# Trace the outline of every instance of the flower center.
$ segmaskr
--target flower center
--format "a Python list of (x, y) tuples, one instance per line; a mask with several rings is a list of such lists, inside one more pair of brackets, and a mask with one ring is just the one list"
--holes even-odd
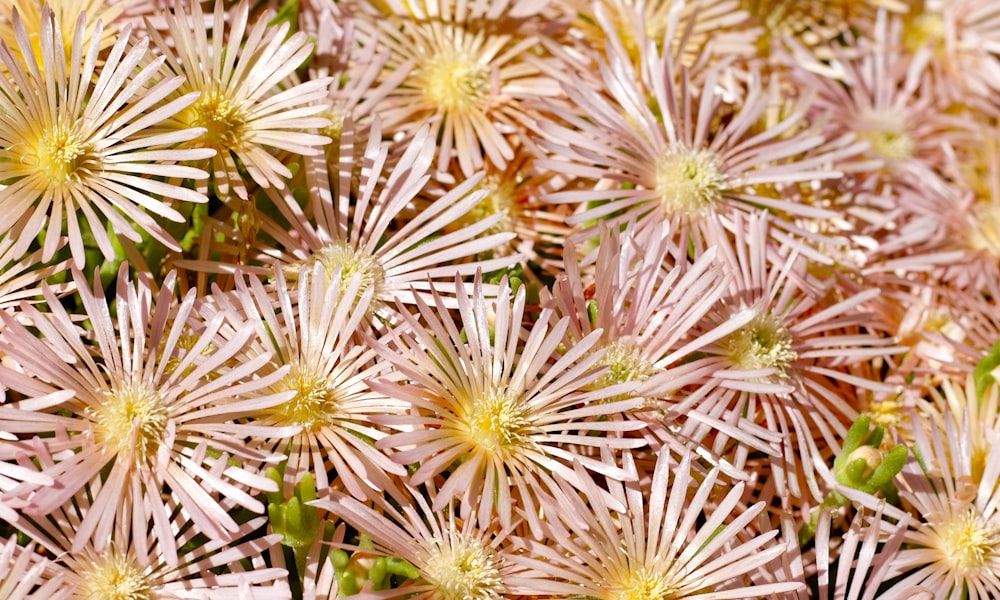
[(202, 139), (206, 146), (213, 148), (221, 152), (240, 149), (246, 139), (247, 128), (246, 123), (247, 119), (240, 105), (231, 101), (224, 92), (213, 90), (203, 92), (197, 101), (189, 109), (191, 116), (189, 123), (190, 127), (204, 127), (207, 131), (203, 134)]
[(294, 363), (285, 378), (278, 384), (278, 391), (294, 390), (296, 394), (292, 399), (274, 409), (278, 424), (284, 426), (302, 426), (305, 430), (313, 431), (331, 422), (338, 411), (339, 404), (337, 390), (329, 379), (314, 372), (301, 363)]
[(75, 181), (79, 181), (81, 177), (101, 169), (101, 161), (91, 146), (82, 139), (78, 133), (62, 125), (56, 127), (42, 134), (27, 157), (29, 161), (33, 158), (38, 173), (52, 185), (62, 185)]
[(79, 572), (81, 582), (77, 596), (83, 600), (151, 600), (153, 596), (152, 586), (141, 568), (126, 557), (116, 552), (110, 552), (83, 567)]
[(916, 150), (916, 144), (912, 137), (908, 134), (906, 124), (902, 115), (896, 112), (882, 111), (866, 111), (862, 116), (857, 133), (861, 139), (869, 142), (871, 151), (881, 157), (891, 161), (899, 161), (907, 159), (913, 156)]
[(960, 574), (982, 567), (995, 553), (995, 548), (1000, 539), (995, 528), (984, 522), (976, 510), (971, 508), (937, 529), (940, 540), (939, 548), (947, 562)]
[(661, 600), (672, 597), (673, 591), (666, 576), (662, 573), (652, 572), (645, 567), (628, 575), (628, 580), (610, 595), (611, 600)]
[[(639, 349), (630, 343), (621, 340), (609, 343), (599, 365), (609, 366), (609, 371), (588, 386), (589, 389), (598, 390), (618, 384), (634, 381), (646, 381), (656, 370), (652, 363), (644, 358)], [(604, 400), (608, 402), (623, 400), (633, 396), (624, 394)]]
[(943, 48), (946, 34), (946, 28), (944, 20), (940, 13), (923, 13), (910, 20), (906, 25), (903, 35), (903, 44), (905, 49), (910, 52), (914, 52), (927, 45), (937, 52)]
[(528, 409), (519, 398), (505, 390), (490, 390), (476, 398), (467, 417), (469, 433), (474, 443), (489, 451), (496, 451), (509, 446), (522, 444), (527, 438), (526, 428), (529, 424)]
[(118, 388), (104, 392), (104, 400), (99, 405), (88, 407), (86, 413), (93, 419), (95, 440), (112, 454), (119, 454), (128, 450), (135, 437), (135, 448), (133, 456), (136, 463), (144, 462), (155, 453), (160, 443), (168, 422), (168, 411), (159, 394), (153, 389), (142, 384), (124, 383)]
[(904, 405), (902, 401), (897, 398), (888, 398), (883, 400), (871, 402), (866, 408), (872, 422), (883, 427), (896, 426), (903, 422), (904, 414)]
[(487, 190), (488, 194), (466, 214), (462, 218), (455, 222), (455, 226), (462, 227), (471, 225), (498, 214), (503, 216), (491, 228), (481, 235), (487, 235), (514, 231), (514, 224), (520, 212), (515, 192), (515, 183), (498, 175), (494, 174), (486, 177), (481, 185), (481, 189)]
[(283, 270), (289, 281), (295, 280), (303, 266), (311, 267), (317, 263), (321, 264), (329, 282), (340, 271), (340, 288), (342, 292), (346, 291), (352, 278), (357, 274), (360, 279), (359, 296), (371, 286), (375, 287), (374, 298), (378, 297), (385, 279), (385, 272), (381, 265), (376, 258), (353, 248), (347, 244), (338, 242), (324, 246), (314, 253), (312, 257), (303, 262), (286, 266)]
[(784, 378), (791, 362), (797, 358), (797, 354), (792, 347), (793, 341), (789, 333), (774, 315), (765, 314), (757, 317), (745, 326), (729, 335), (723, 343), (726, 353), (736, 368), (742, 370), (774, 369), (779, 377)]
[(974, 250), (982, 250), (1000, 258), (1000, 206), (992, 202), (979, 202), (971, 210), (971, 220), (972, 228), (969, 238), (969, 243)]
[(694, 151), (680, 144), (672, 144), (658, 160), (655, 167), (655, 190), (664, 209), (671, 214), (680, 214), (688, 216), (699, 216), (718, 202), (727, 186), (726, 176), (721, 171), (721, 161), (715, 153), (709, 150), (700, 150)]
[(439, 51), (430, 57), (419, 70), (416, 75), (417, 81), (427, 101), (448, 112), (465, 109), (484, 109), (490, 89), (490, 69), (488, 65), (480, 63), (471, 53), (455, 48), (447, 48)]
[(480, 540), (459, 535), (453, 535), (450, 545), (446, 545), (441, 539), (434, 539), (436, 550), (428, 559), (425, 566), (426, 577), (438, 587), (438, 591), (444, 600), (498, 600), (505, 596), (506, 590), (500, 570), (500, 562), (491, 550)]

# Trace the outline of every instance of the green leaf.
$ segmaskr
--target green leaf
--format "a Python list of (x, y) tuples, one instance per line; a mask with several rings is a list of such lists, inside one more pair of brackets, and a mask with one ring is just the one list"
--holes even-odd
[(975, 367), (973, 373), (977, 396), (980, 399), (984, 396), (988, 387), (996, 381), (992, 374), (993, 370), (1000, 366), (1000, 340), (998, 340), (984, 358)]

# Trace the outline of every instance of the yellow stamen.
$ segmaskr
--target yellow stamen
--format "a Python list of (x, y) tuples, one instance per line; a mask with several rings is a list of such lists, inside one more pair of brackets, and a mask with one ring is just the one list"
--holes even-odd
[(145, 573), (135, 562), (120, 554), (112, 551), (105, 554), (78, 570), (81, 582), (76, 597), (82, 600), (150, 600), (154, 597), (152, 587)]
[(694, 151), (680, 144), (672, 144), (658, 160), (655, 169), (655, 189), (662, 205), (668, 214), (679, 214), (687, 216), (699, 216), (718, 202), (727, 186), (726, 176), (721, 171), (721, 161), (715, 153), (709, 150), (700, 150)]
[(496, 452), (508, 447), (523, 444), (527, 439), (526, 429), (529, 423), (528, 414), (528, 407), (524, 405), (520, 398), (504, 390), (490, 390), (475, 398), (466, 419), (470, 438), (474, 443), (490, 452)]
[(301, 363), (294, 363), (287, 374), (277, 386), (277, 391), (296, 390), (296, 396), (273, 410), (279, 426), (301, 426), (307, 430), (314, 431), (330, 423), (338, 413), (339, 401), (337, 389), (327, 377), (316, 373)]
[(132, 458), (137, 463), (146, 461), (154, 455), (160, 444), (168, 421), (168, 411), (160, 396), (155, 390), (140, 383), (123, 383), (116, 389), (105, 391), (103, 402), (86, 410), (87, 415), (94, 421), (94, 433), (95, 441), (107, 449), (109, 453), (117, 455), (127, 451), (135, 437), (135, 449)]
[(745, 326), (729, 335), (723, 343), (726, 352), (732, 361), (735, 368), (743, 370), (774, 369), (779, 378), (786, 377), (790, 363), (798, 357), (794, 350), (791, 336), (776, 317), (770, 314), (765, 314), (757, 317)]
[(488, 65), (480, 63), (474, 55), (457, 48), (444, 48), (429, 58), (416, 74), (416, 78), (426, 100), (447, 112), (465, 109), (484, 109), (490, 90), (490, 69)]
[(432, 583), (437, 585), (440, 596), (446, 600), (498, 600), (505, 597), (506, 590), (500, 570), (501, 564), (490, 548), (480, 540), (459, 535), (452, 535), (450, 546), (439, 540), (435, 540), (436, 551), (428, 558), (424, 569), (427, 577)]

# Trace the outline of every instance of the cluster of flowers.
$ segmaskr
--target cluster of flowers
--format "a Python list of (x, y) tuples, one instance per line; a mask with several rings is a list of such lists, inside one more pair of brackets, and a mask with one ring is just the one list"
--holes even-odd
[(468, 600), (530, 597), (623, 600), (757, 598), (1000, 598), (1000, 370), (1000, 3), (995, 0), (295, 0), (291, 2), (11, 0), (0, 12), (0, 597), (120, 600), (163, 598), (394, 598)]

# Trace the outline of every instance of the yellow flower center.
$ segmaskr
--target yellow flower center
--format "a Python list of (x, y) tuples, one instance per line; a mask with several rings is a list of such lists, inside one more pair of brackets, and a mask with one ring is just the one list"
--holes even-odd
[(745, 326), (729, 335), (723, 343), (723, 347), (736, 368), (742, 370), (774, 369), (779, 378), (786, 377), (790, 363), (797, 358), (797, 354), (792, 347), (793, 341), (789, 333), (774, 315), (765, 314), (757, 317)]
[(84, 176), (101, 169), (101, 160), (90, 145), (75, 131), (62, 125), (57, 125), (40, 136), (26, 155), (26, 160), (33, 164), (40, 175), (52, 185), (62, 185), (79, 180)]
[(889, 398), (879, 401), (871, 402), (867, 408), (867, 413), (874, 424), (885, 427), (898, 425), (903, 422), (904, 415), (903, 410), (905, 405), (897, 398)]
[(623, 584), (613, 587), (608, 596), (609, 600), (665, 600), (673, 597), (674, 593), (667, 577), (661, 573), (642, 568), (627, 575), (627, 579)]
[(907, 21), (903, 34), (903, 44), (905, 49), (912, 53), (926, 46), (936, 51), (943, 49), (946, 31), (945, 21), (939, 13), (923, 13)]
[(980, 568), (995, 555), (996, 546), (1000, 540), (996, 528), (985, 522), (975, 509), (970, 508), (937, 528), (937, 532), (940, 542), (938, 547), (945, 560), (955, 572), (962, 574)]
[(971, 210), (971, 218), (972, 230), (968, 238), (968, 242), (973, 249), (986, 251), (996, 257), (1000, 257), (1000, 205), (992, 202), (979, 202)]
[(495, 452), (511, 446), (521, 445), (528, 439), (526, 429), (529, 425), (528, 408), (518, 397), (505, 390), (489, 390), (475, 399), (466, 418), (470, 437), (474, 443), (490, 452)]
[(197, 101), (186, 111), (190, 116), (187, 123), (192, 127), (204, 127), (206, 131), (201, 138), (204, 144), (221, 152), (241, 149), (246, 140), (247, 130), (247, 116), (239, 103), (233, 103), (224, 91), (213, 90), (203, 92)]
[[(385, 272), (381, 265), (376, 258), (352, 247), (345, 243), (338, 242), (324, 246), (314, 253), (312, 257), (301, 263), (295, 263), (284, 267), (283, 272), (289, 281), (295, 280), (303, 267), (312, 268), (316, 263), (321, 265), (330, 283), (340, 269), (339, 283), (341, 291), (346, 291), (352, 278), (356, 275), (360, 278), (359, 296), (370, 287), (375, 286), (374, 298), (378, 298), (385, 280)], [(375, 308), (376, 303), (374, 301), (370, 310)]]
[(417, 72), (416, 78), (426, 100), (446, 112), (467, 109), (481, 109), (485, 107), (490, 89), (490, 69), (488, 65), (480, 63), (474, 55), (457, 48), (445, 48), (432, 55)]
[(896, 112), (871, 110), (863, 114), (857, 132), (861, 139), (869, 142), (871, 151), (881, 157), (891, 161), (899, 161), (907, 159), (913, 156), (916, 150), (916, 143), (907, 131), (907, 127), (902, 114)]
[(721, 169), (721, 161), (715, 153), (709, 150), (700, 150), (694, 151), (680, 144), (672, 144), (659, 159), (655, 167), (655, 190), (665, 211), (670, 214), (679, 214), (689, 216), (699, 216), (719, 201), (722, 193), (727, 188), (727, 180)]
[(143, 570), (135, 562), (116, 552), (109, 552), (78, 570), (81, 582), (76, 597), (82, 600), (150, 600), (154, 597), (152, 586)]
[[(652, 363), (644, 358), (639, 349), (632, 344), (624, 341), (614, 341), (607, 345), (605, 353), (602, 358), (600, 364), (608, 366), (609, 370), (589, 386), (589, 389), (598, 390), (618, 384), (635, 381), (646, 381), (656, 370)], [(605, 399), (606, 402), (623, 400), (633, 396), (626, 394)]]
[(487, 190), (488, 194), (465, 215), (454, 224), (452, 228), (468, 226), (474, 224), (499, 213), (503, 217), (482, 235), (510, 232), (514, 231), (514, 224), (520, 211), (516, 201), (515, 188), (515, 183), (495, 174), (486, 177), (481, 185), (481, 189)]
[(168, 422), (168, 411), (160, 396), (155, 390), (140, 383), (124, 383), (118, 388), (104, 392), (104, 401), (98, 405), (89, 407), (86, 412), (93, 421), (95, 441), (112, 454), (117, 455), (128, 450), (135, 437), (135, 449), (132, 457), (136, 463), (144, 462), (154, 455), (159, 446)]
[(301, 363), (295, 363), (277, 387), (277, 391), (295, 390), (296, 394), (292, 399), (273, 409), (278, 424), (282, 426), (301, 426), (307, 430), (313, 431), (329, 424), (338, 413), (339, 401), (337, 389), (328, 378), (311, 370)]
[(507, 591), (500, 570), (501, 563), (491, 550), (480, 540), (459, 535), (454, 535), (449, 546), (439, 539), (434, 539), (436, 549), (426, 562), (424, 570), (428, 580), (437, 586), (440, 597), (446, 600), (498, 600), (504, 597)]

